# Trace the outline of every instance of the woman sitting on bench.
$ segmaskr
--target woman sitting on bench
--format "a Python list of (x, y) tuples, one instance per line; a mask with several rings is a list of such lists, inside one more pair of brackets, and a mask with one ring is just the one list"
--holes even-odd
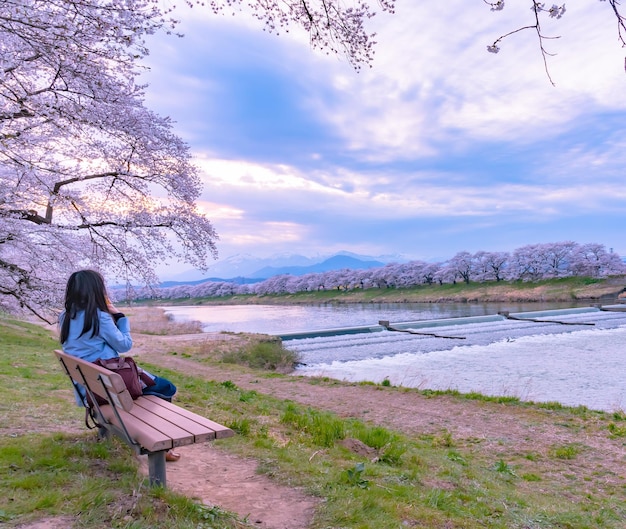
[[(92, 270), (81, 270), (71, 274), (66, 287), (64, 310), (59, 317), (60, 341), (64, 352), (90, 362), (100, 359), (104, 360), (119, 357), (120, 353), (129, 352), (132, 346), (129, 319), (111, 303), (107, 294), (104, 280), (100, 273)], [(176, 391), (176, 387), (168, 380), (143, 371), (154, 380), (155, 384), (143, 388), (144, 395), (155, 395), (170, 401)], [(178, 461), (180, 454), (171, 450), (166, 453), (166, 461)]]

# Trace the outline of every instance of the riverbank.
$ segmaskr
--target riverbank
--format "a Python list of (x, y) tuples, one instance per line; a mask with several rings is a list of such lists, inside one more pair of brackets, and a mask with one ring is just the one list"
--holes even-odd
[(436, 285), (423, 285), (411, 288), (360, 289), (306, 292), (276, 295), (241, 295), (207, 298), (188, 298), (173, 300), (143, 301), (144, 305), (183, 304), (187, 305), (276, 304), (295, 305), (299, 304), (386, 303), (407, 303), (482, 302), (546, 302), (587, 301), (591, 303), (613, 303), (626, 294), (626, 276), (617, 276), (604, 279), (595, 279), (574, 277), (533, 282), (513, 282), (463, 283)]
[[(88, 529), (131, 525), (137, 529), (201, 527), (222, 508), (236, 513), (247, 522), (236, 526), (285, 529), (420, 527), (464, 529), (546, 527), (595, 527), (599, 529), (621, 529), (626, 512), (623, 505), (626, 417), (622, 412), (610, 414), (552, 404), (527, 404), (511, 398), (492, 398), (448, 392), (429, 392), (378, 384), (356, 384), (327, 379), (287, 376), (222, 362), (224, 353), (239, 348), (249, 337), (240, 334), (196, 333), (187, 327), (179, 329), (158, 309), (137, 307), (129, 311), (134, 335), (133, 354), (140, 363), (175, 380), (179, 388), (178, 403), (236, 429), (238, 436), (213, 445), (181, 447), (183, 458), (167, 469), (171, 489), (196, 499), (212, 511), (187, 508), (186, 513), (198, 513), (195, 523), (173, 521), (180, 500), (161, 493), (153, 495), (132, 478), (130, 452), (123, 446), (105, 460), (93, 433), (82, 434), (82, 414), (75, 406), (71, 389), (50, 351), (59, 345), (48, 335), (16, 322), (0, 323), (0, 411), (6, 419), (0, 427), (0, 453), (13, 457), (0, 468), (0, 522), (23, 529), (68, 527), (75, 522)], [(36, 484), (27, 463), (37, 456), (41, 439), (47, 448), (67, 447), (68, 456), (35, 467), (41, 478)], [(93, 456), (76, 453), (80, 444), (95, 452)], [(77, 482), (80, 490), (73, 496), (68, 489)], [(67, 478), (62, 484), (49, 485), (60, 476)], [(77, 470), (64, 468), (71, 463), (83, 465)], [(45, 505), (37, 496), (49, 492)], [(167, 327), (168, 335), (154, 334)]]

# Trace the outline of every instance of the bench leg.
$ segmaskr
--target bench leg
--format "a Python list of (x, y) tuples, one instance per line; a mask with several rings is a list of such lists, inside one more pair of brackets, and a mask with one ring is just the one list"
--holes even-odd
[(99, 427), (98, 428), (98, 438), (101, 439), (107, 439), (109, 436), (109, 431), (108, 429), (101, 426)]
[(163, 450), (161, 451), (148, 453), (148, 458), (149, 480), (151, 486), (159, 486), (166, 487), (166, 454), (167, 450)]

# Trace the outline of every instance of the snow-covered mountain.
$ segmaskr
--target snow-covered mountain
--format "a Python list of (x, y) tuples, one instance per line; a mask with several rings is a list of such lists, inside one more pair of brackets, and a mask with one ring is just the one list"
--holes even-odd
[(238, 277), (250, 277), (258, 270), (265, 267), (298, 266), (307, 266), (317, 263), (317, 259), (295, 254), (279, 254), (266, 258), (261, 258), (248, 254), (236, 254), (217, 261), (209, 267), (208, 272), (202, 272), (197, 270), (191, 269), (172, 274), (165, 273), (161, 275), (163, 279), (180, 282), (193, 281), (204, 278), (206, 279), (213, 278), (231, 279)]

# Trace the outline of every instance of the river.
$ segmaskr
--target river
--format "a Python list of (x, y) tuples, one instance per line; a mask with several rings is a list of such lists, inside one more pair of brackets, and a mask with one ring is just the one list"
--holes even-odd
[(245, 332), (278, 335), (295, 332), (376, 324), (381, 320), (395, 322), (428, 320), (489, 315), (504, 311), (513, 312), (526, 312), (589, 306), (589, 302), (552, 302), (548, 303), (368, 303), (301, 305), (244, 305), (168, 306), (160, 307), (177, 320), (196, 320), (202, 322), (203, 332)]
[[(626, 409), (626, 312), (601, 311), (587, 303), (486, 303), (480, 304), (462, 303), (412, 304), (365, 304), (304, 306), (260, 305), (162, 307), (176, 320), (201, 320), (205, 332), (228, 331), (282, 335), (331, 329), (340, 331), (284, 341), (284, 346), (297, 352), (302, 362), (295, 374), (307, 376), (324, 376), (341, 380), (381, 382), (386, 379), (393, 385), (426, 389), (453, 389), (463, 392), (475, 391), (487, 395), (517, 397), (525, 401), (546, 402), (555, 401), (568, 406), (584, 405), (592, 409), (614, 411)], [(372, 325), (375, 331), (353, 334), (343, 331), (357, 328)], [(504, 312), (523, 317), (522, 322), (497, 315)], [(390, 331), (377, 325), (382, 320), (387, 320), (396, 331)]]

